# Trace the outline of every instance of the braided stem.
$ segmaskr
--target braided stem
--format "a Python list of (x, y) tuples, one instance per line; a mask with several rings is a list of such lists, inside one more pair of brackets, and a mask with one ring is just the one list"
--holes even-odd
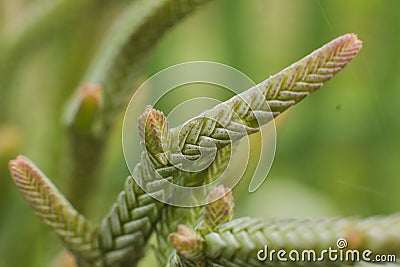
[(334, 40), (297, 62), (252, 88), (205, 112), (172, 131), (174, 135), (173, 140), (179, 140), (174, 150), (182, 153), (181, 157), (185, 157), (194, 160), (200, 158), (201, 152), (214, 143), (219, 149), (247, 135), (258, 131), (259, 127), (267, 123), (292, 106), (296, 104), (313, 92), (317, 90), (350, 62), (357, 54), (361, 48), (362, 43), (355, 34), (346, 34)]
[[(175, 249), (169, 240), (169, 235), (172, 233), (177, 231), (179, 225), (187, 225), (195, 228), (204, 216), (204, 207), (185, 208), (166, 205), (164, 209), (161, 212), (161, 217), (156, 229), (157, 235), (157, 254), (160, 264), (163, 266), (173, 258), (177, 257)], [(192, 186), (206, 184), (210, 183), (219, 177), (225, 170), (229, 162), (231, 154), (231, 146), (226, 146), (218, 151), (214, 160), (210, 166), (204, 170), (198, 173), (182, 172), (180, 179), (182, 186)]]
[(20, 156), (15, 160), (10, 161), (9, 166), (12, 177), (16, 185), (38, 217), (49, 227), (55, 235), (59, 237), (70, 250), (78, 257), (78, 261), (83, 262), (82, 265), (90, 263), (97, 259), (100, 255), (100, 253), (96, 239), (97, 234), (94, 227), (83, 215), (79, 214), (50, 181), (29, 159), (23, 156)]
[[(400, 255), (400, 214), (389, 216), (380, 216), (363, 219), (350, 218), (313, 220), (279, 219), (266, 220), (246, 218), (239, 218), (218, 227), (216, 231), (204, 236), (205, 248), (204, 252), (207, 258), (209, 266), (273, 266), (277, 265), (276, 257), (273, 262), (268, 259), (263, 262), (258, 259), (257, 253), (267, 245), (269, 251), (282, 249), (286, 251), (295, 250), (299, 252), (306, 250), (314, 250), (320, 256), (323, 250), (329, 248), (340, 249), (338, 240), (346, 240), (348, 245), (345, 249), (361, 251), (366, 250), (372, 250), (371, 260), (377, 254), (387, 254)], [(280, 265), (301, 264), (301, 262), (281, 262)], [(346, 262), (329, 262), (338, 265)]]
[[(134, 183), (132, 178), (128, 178), (125, 189), (120, 195), (117, 202), (102, 223), (100, 234), (100, 244), (103, 252), (108, 255), (105, 261), (105, 265), (110, 265), (127, 257), (134, 258), (139, 254), (131, 252), (141, 250), (150, 235), (154, 225), (158, 221), (164, 206), (149, 195), (156, 195), (166, 197), (163, 188), (167, 180), (175, 183), (180, 181), (185, 185), (192, 185), (197, 183), (197, 179), (184, 181), (178, 178), (196, 177), (196, 175), (180, 176), (181, 171), (169, 159), (184, 159), (195, 160), (199, 158), (202, 150), (209, 148), (203, 145), (214, 145), (220, 150), (235, 141), (248, 134), (256, 132), (261, 125), (268, 122), (319, 88), (350, 62), (361, 48), (361, 41), (353, 34), (347, 34), (336, 39), (314, 52), (308, 56), (258, 85), (205, 112), (198, 117), (176, 128), (166, 131), (168, 137), (166, 141), (161, 138), (165, 132), (161, 129), (154, 131), (156, 125), (160, 125), (164, 123), (150, 123), (147, 127), (147, 120), (139, 119), (139, 128), (141, 135), (141, 144), (145, 151), (142, 155), (141, 163), (136, 166), (134, 173), (139, 184), (151, 194), (147, 194)], [(177, 219), (172, 211), (166, 211), (165, 219), (172, 219), (171, 227), (176, 228)], [(168, 225), (160, 228), (163, 232), (161, 244), (165, 244), (166, 237), (165, 232), (172, 230)], [(169, 254), (168, 249), (160, 254), (163, 260)], [(133, 222), (137, 227), (125, 227)], [(198, 183), (203, 184), (205, 179), (200, 179)]]
[[(266, 123), (319, 88), (352, 60), (361, 47), (361, 43), (354, 34), (347, 34), (336, 39), (299, 61), (263, 82), (256, 87), (252, 88), (205, 112), (181, 126), (171, 130), (174, 140), (178, 140), (176, 146), (171, 154), (175, 160), (180, 157), (195, 160), (200, 158), (201, 151), (211, 144), (215, 144), (220, 152), (226, 146), (246, 135), (258, 131), (260, 123)], [(182, 209), (168, 206), (163, 212), (164, 220), (160, 222), (159, 243), (162, 252), (161, 262), (165, 262), (167, 255), (169, 255), (169, 264), (177, 259), (176, 253), (171, 246), (166, 245), (168, 233), (176, 231), (176, 227), (180, 224), (186, 224), (194, 226), (193, 222), (187, 221), (186, 217), (182, 216)], [(214, 171), (208, 182), (215, 180), (219, 176), (218, 171), (226, 169), (221, 164), (228, 164), (229, 157), (222, 160), (217, 156), (210, 168), (206, 172)], [(186, 175), (183, 184), (187, 185), (193, 183), (200, 185), (204, 184), (205, 179), (197, 179), (190, 175)]]
[[(99, 244), (103, 257), (98, 264), (100, 266), (114, 266), (114, 264), (119, 264), (119, 266), (135, 266), (136, 262), (143, 256), (143, 249), (153, 230), (154, 225), (159, 219), (161, 210), (164, 204), (155, 200), (152, 196), (163, 196), (166, 183), (175, 179), (179, 174), (179, 170), (166, 166), (166, 162), (160, 153), (160, 141), (168, 142), (169, 136), (168, 124), (162, 112), (160, 112), (148, 106), (145, 111), (138, 120), (138, 125), (143, 149), (141, 161), (135, 168), (134, 173), (136, 180), (131, 176), (127, 178), (124, 188), (113, 205), (110, 211), (101, 223), (99, 234)], [(140, 181), (142, 188), (135, 181)]]

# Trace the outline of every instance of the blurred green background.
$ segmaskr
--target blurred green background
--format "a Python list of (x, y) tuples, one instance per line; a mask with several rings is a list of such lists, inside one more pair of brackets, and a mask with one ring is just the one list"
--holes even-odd
[[(186, 61), (199, 60), (217, 61), (237, 68), (258, 83), (332, 39), (347, 32), (357, 33), (364, 43), (361, 53), (349, 66), (319, 91), (277, 120), (278, 139), (275, 160), (268, 177), (261, 189), (251, 194), (247, 193), (248, 179), (242, 181), (236, 189), (237, 216), (278, 217), (365, 216), (398, 212), (400, 205), (399, 192), (400, 152), (400, 125), (398, 117), (400, 113), (400, 77), (399, 73), (400, 55), (400, 2), (395, 0), (216, 0), (202, 7), (169, 31), (150, 54), (143, 71), (143, 79), (168, 66)], [(67, 188), (69, 181), (65, 179), (65, 167), (66, 135), (61, 120), (66, 101), (78, 85), (103, 37), (123, 7), (122, 0), (109, 2), (106, 8), (86, 11), (84, 15), (70, 20), (66, 27), (29, 45), (16, 61), (6, 67), (9, 73), (8, 89), (0, 88), (1, 103), (0, 116), (0, 266), (49, 266), (63, 246), (35, 216), (14, 185), (8, 173), (7, 162), (19, 154), (27, 155), (48, 175), (61, 190)], [(90, 191), (87, 216), (95, 221), (100, 220), (119, 192), (128, 173), (121, 149), (122, 111), (108, 143), (98, 179)], [(23, 20), (28, 17), (23, 12), (31, 5), (46, 0), (0, 0), (0, 28), (15, 19)]]

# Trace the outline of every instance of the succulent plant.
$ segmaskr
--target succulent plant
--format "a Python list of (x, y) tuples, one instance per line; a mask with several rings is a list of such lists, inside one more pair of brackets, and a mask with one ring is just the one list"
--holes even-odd
[[(207, 204), (194, 207), (179, 207), (159, 201), (167, 198), (175, 192), (166, 191), (164, 185), (170, 183), (188, 187), (205, 185), (216, 181), (227, 167), (236, 142), (248, 135), (258, 132), (260, 128), (320, 88), (353, 60), (362, 47), (362, 43), (355, 34), (342, 35), (269, 78), (178, 126), (171, 128), (163, 112), (148, 105), (137, 121), (141, 147), (140, 161), (125, 182), (115, 202), (99, 223), (90, 222), (84, 215), (83, 204), (79, 200), (96, 177), (96, 170), (110, 129), (127, 100), (132, 87), (137, 85), (140, 66), (148, 53), (163, 33), (208, 0), (138, 0), (128, 5), (121, 0), (121, 6), (127, 5), (102, 44), (70, 101), (64, 117), (70, 147), (69, 156), (72, 166), (69, 174), (76, 194), (70, 202), (32, 161), (23, 155), (9, 162), (9, 170), (17, 187), (36, 214), (64, 244), (74, 257), (77, 266), (110, 266), (127, 267), (136, 266), (145, 254), (152, 236), (156, 238), (155, 250), (160, 266), (254, 266), (303, 265), (304, 261), (293, 262), (263, 261), (259, 256), (265, 246), (273, 250), (314, 250), (319, 253), (329, 247), (339, 247), (338, 240), (349, 242), (340, 249), (359, 251), (370, 249), (376, 254), (382, 253), (400, 255), (400, 216), (396, 214), (365, 219), (351, 218), (321, 219), (322, 220), (234, 218), (234, 202), (232, 189), (218, 184), (208, 194)], [(24, 51), (35, 36), (50, 33), (49, 24), (65, 28), (67, 19), (94, 5), (96, 1), (69, 1), (59, 0), (52, 3), (43, 0), (43, 8), (32, 16), (30, 24), (20, 24), (18, 32), (4, 31), (9, 41), (2, 46), (8, 53), (0, 54), (0, 67), (4, 68)], [(216, 149), (215, 157), (208, 167), (195, 173), (179, 169), (179, 160), (196, 161), (211, 145)], [(105, 1), (98, 10), (108, 7)], [(349, 262), (328, 262), (335, 265)], [(0, 69), (2, 75), (8, 72)]]

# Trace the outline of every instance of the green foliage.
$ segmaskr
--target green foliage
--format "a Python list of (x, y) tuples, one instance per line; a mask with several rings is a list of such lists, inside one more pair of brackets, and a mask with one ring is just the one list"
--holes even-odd
[[(142, 159), (135, 169), (134, 173), (142, 184), (137, 185), (132, 177), (128, 177), (124, 188), (108, 215), (104, 218), (98, 230), (98, 238), (89, 230), (83, 233), (90, 237), (87, 241), (92, 245), (87, 248), (90, 253), (94, 253), (96, 257), (88, 259), (95, 266), (133, 266), (141, 258), (143, 249), (159, 218), (164, 205), (152, 198), (152, 194), (167, 195), (162, 186), (167, 181), (176, 182), (181, 171), (170, 162), (166, 155), (194, 159), (199, 158), (201, 149), (200, 139), (215, 143), (220, 150), (246, 135), (257, 131), (260, 123), (266, 123), (320, 87), (335, 74), (348, 64), (358, 52), (361, 47), (361, 43), (354, 34), (342, 36), (262, 83), (204, 113), (197, 119), (171, 130), (170, 131), (164, 114), (148, 106), (138, 120), (138, 126), (143, 150)], [(231, 219), (233, 203), (229, 194), (225, 196), (225, 189), (216, 188), (209, 196), (218, 195), (221, 199), (206, 205), (203, 220), (200, 227), (203, 234), (213, 231), (218, 225)], [(192, 234), (192, 230), (179, 225), (178, 233), (170, 236), (172, 243), (179, 254), (189, 262), (201, 262), (204, 257), (200, 253), (203, 249), (200, 235)], [(30, 196), (41, 190), (45, 179), (36, 171), (34, 176), (20, 172), (13, 166), (24, 158), (11, 162), (12, 176), (30, 203), (37, 203)], [(183, 209), (175, 208), (163, 218), (160, 225), (177, 225), (177, 220), (183, 220), (171, 215)], [(47, 205), (68, 206), (51, 202), (53, 197), (48, 197), (46, 194), (39, 199), (45, 199)], [(61, 229), (52, 229), (58, 232), (71, 231), (69, 223), (60, 224)], [(25, 183), (41, 185), (34, 191), (24, 187)], [(164, 257), (175, 259), (174, 254), (164, 253)], [(206, 178), (211, 181), (214, 179), (206, 169)], [(39, 213), (44, 222), (52, 226), (43, 214)], [(178, 147), (180, 155), (172, 147), (174, 142)], [(66, 242), (72, 250), (76, 250), (75, 246)], [(78, 256), (78, 263), (87, 256)], [(216, 163), (223, 165), (226, 161), (217, 160)], [(199, 184), (204, 184), (206, 179), (201, 179)], [(219, 173), (214, 171), (215, 165), (210, 167), (212, 172)], [(170, 228), (161, 226), (161, 229), (171, 230)], [(263, 120), (258, 120), (257, 113)], [(51, 195), (59, 196), (59, 192)], [(73, 226), (72, 230), (79, 231)], [(183, 184), (188, 183), (182, 179)]]
[(10, 161), (9, 168), (15, 183), (31, 207), (44, 223), (49, 226), (53, 233), (59, 237), (66, 245), (69, 249), (81, 259), (90, 262), (100, 256), (100, 252), (95, 241), (96, 235), (96, 229), (80, 214), (79, 214), (50, 181), (30, 160), (20, 155), (16, 160)]
[(203, 248), (203, 241), (201, 238), (201, 236), (192, 229), (183, 225), (179, 225), (176, 233), (171, 233), (170, 238), (171, 242), (181, 256), (185, 259), (191, 262), (198, 263), (195, 265), (203, 265), (203, 258), (202, 254)]
[(137, 0), (132, 3), (120, 16), (113, 26), (92, 62), (87, 73), (83, 79), (83, 83), (88, 83), (99, 84), (104, 90), (104, 100), (105, 104), (104, 117), (104, 132), (115, 119), (115, 112), (120, 112), (122, 105), (127, 102), (126, 97), (137, 81), (141, 64), (145, 55), (157, 42), (162, 37), (164, 32), (194, 10), (198, 6), (210, 0)]
[(219, 185), (221, 186), (216, 187), (210, 192), (208, 202), (210, 203), (205, 206), (204, 218), (200, 224), (199, 229), (202, 235), (204, 235), (216, 229), (219, 225), (229, 221), (233, 218), (234, 210), (234, 202), (231, 190), (223, 187), (225, 186)]
[[(180, 260), (174, 248), (169, 240), (171, 233), (177, 231), (179, 225), (187, 225), (194, 227), (198, 225), (205, 231), (207, 231), (209, 227), (209, 223), (204, 223), (203, 219), (207, 214), (207, 205), (205, 209), (201, 207), (177, 207), (170, 205), (166, 205), (162, 210), (160, 219), (156, 226), (157, 242), (157, 250), (156, 254), (161, 265), (169, 264), (175, 260)], [(195, 173), (182, 173), (180, 179), (182, 185), (187, 186), (206, 184), (213, 182), (223, 173), (228, 166), (232, 150), (230, 145), (218, 150), (218, 151), (211, 165), (203, 171)], [(231, 216), (224, 216), (223, 221)]]
[[(399, 236), (398, 231), (400, 218), (398, 214), (385, 217), (375, 217), (364, 219), (349, 218), (335, 219), (307, 220), (288, 219), (286, 220), (278, 219), (266, 220), (246, 218), (240, 218), (219, 226), (217, 230), (204, 236), (204, 253), (207, 258), (208, 266), (218, 264), (225, 266), (261, 266), (278, 264), (282, 265), (286, 262), (277, 262), (277, 258), (272, 262), (264, 262), (257, 259), (257, 252), (267, 244), (269, 251), (282, 249), (287, 251), (296, 250), (300, 252), (304, 250), (314, 249), (317, 254), (326, 248), (338, 249), (337, 242), (340, 238), (344, 238), (348, 241), (349, 249), (361, 251), (368, 249), (372, 251), (371, 259), (378, 254), (392, 254), (399, 255)], [(339, 262), (329, 262), (328, 264), (340, 265)], [(295, 264), (305, 263), (299, 261)], [(293, 264), (288, 261), (288, 265)]]
[[(141, 143), (149, 149), (142, 152), (142, 160), (137, 166), (134, 174), (143, 184), (139, 186), (132, 177), (128, 177), (125, 183), (124, 191), (120, 193), (116, 202), (113, 206), (108, 214), (103, 220), (100, 227), (99, 238), (100, 247), (105, 259), (105, 265), (110, 266), (119, 263), (123, 266), (132, 266), (142, 256), (144, 247), (153, 230), (154, 225), (159, 217), (159, 212), (163, 205), (161, 202), (154, 200), (150, 194), (164, 195), (163, 185), (166, 181), (170, 181), (172, 177), (177, 175), (177, 171), (167, 167), (165, 163), (159, 161), (158, 155), (151, 152), (157, 152), (152, 145), (155, 143), (146, 143), (144, 138), (147, 134), (157, 140), (160, 133), (159, 128), (167, 129), (166, 120), (161, 112), (148, 107), (139, 119), (138, 129), (149, 129), (151, 133), (143, 133)], [(156, 179), (158, 171), (162, 171), (162, 177)], [(144, 186), (148, 193), (145, 192), (140, 186)]]
[[(84, 166), (91, 165), (96, 166), (99, 161), (103, 150), (103, 145), (110, 129), (117, 115), (127, 101), (127, 97), (133, 86), (136, 86), (144, 58), (148, 50), (152, 48), (162, 36), (164, 32), (194, 10), (198, 6), (209, 0), (139, 0), (133, 2), (123, 11), (109, 31), (82, 80), (83, 85), (78, 87), (71, 99), (65, 116), (67, 125), (76, 125), (82, 118), (82, 112), (79, 112), (79, 107), (83, 106), (81, 88), (89, 87), (100, 87), (103, 97), (100, 106), (94, 110), (83, 138), (81, 132), (75, 130), (70, 133), (70, 146), (77, 149), (72, 149), (70, 155), (72, 170), (69, 176), (75, 181), (85, 180), (87, 186), (95, 179), (96, 173), (94, 167), (92, 172), (82, 173)], [(83, 199), (79, 189), (79, 181), (72, 184), (73, 202), (80, 202), (74, 199)], [(86, 150), (91, 150), (91, 155), (87, 157)], [(85, 144), (89, 143), (91, 148), (86, 148)], [(85, 207), (81, 204), (81, 209)]]
[[(184, 208), (164, 204), (151, 197), (156, 196), (166, 199), (171, 192), (165, 192), (163, 185), (169, 181), (184, 186), (197, 186), (213, 182), (225, 170), (236, 141), (247, 135), (255, 133), (264, 125), (318, 89), (346, 66), (359, 52), (362, 44), (355, 34), (343, 35), (256, 86), (222, 103), (177, 127), (171, 129), (163, 113), (148, 106), (138, 120), (138, 128), (142, 150), (137, 152), (141, 159), (131, 176), (126, 179), (123, 189), (107, 214), (98, 223), (90, 223), (81, 213), (94, 212), (86, 197), (93, 188), (99, 176), (104, 151), (113, 126), (134, 87), (139, 83), (144, 61), (157, 42), (166, 31), (208, 0), (137, 0), (130, 3), (105, 3), (108, 1), (50, 1), (42, 0), (27, 10), (28, 19), (22, 23), (3, 28), (0, 52), (0, 81), (6, 93), (0, 104), (6, 106), (10, 91), (14, 67), (22, 56), (34, 51), (31, 46), (49, 34), (70, 27), (71, 20), (84, 17), (86, 10), (97, 11), (89, 18), (96, 19), (110, 7), (124, 7), (123, 13), (116, 8), (118, 15), (102, 23), (114, 22), (92, 59), (82, 65), (89, 65), (85, 75), (75, 79), (78, 86), (70, 100), (63, 119), (67, 128), (68, 168), (62, 170), (61, 177), (69, 181), (71, 204), (28, 158), (21, 156), (9, 163), (11, 175), (16, 185), (37, 215), (63, 243), (73, 255), (78, 266), (137, 266), (147, 253), (154, 232), (157, 243), (155, 251), (161, 266), (260, 266), (265, 264), (256, 259), (257, 251), (268, 243), (272, 248), (299, 249), (314, 248), (318, 250), (334, 245), (337, 239), (345, 237), (358, 250), (368, 248), (377, 253), (400, 254), (399, 215), (364, 219), (331, 219), (317, 220), (233, 218), (234, 201), (230, 189), (217, 186), (209, 195), (210, 199), (220, 198), (202, 207)], [(201, 172), (193, 173), (182, 171), (176, 165), (179, 160), (196, 160), (206, 148), (204, 141), (217, 147), (216, 157), (210, 166)], [(236, 2), (228, 5), (230, 9), (238, 6)], [(7, 120), (6, 116), (0, 115), (0, 121)], [(76, 51), (81, 52), (81, 46)]]

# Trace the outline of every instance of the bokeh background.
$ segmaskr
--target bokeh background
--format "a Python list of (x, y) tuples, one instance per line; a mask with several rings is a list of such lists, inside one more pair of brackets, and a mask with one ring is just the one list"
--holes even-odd
[[(268, 177), (261, 189), (251, 194), (246, 191), (249, 181), (244, 178), (235, 190), (237, 216), (276, 217), (368, 216), (398, 212), (400, 205), (399, 191), (400, 155), (400, 124), (398, 115), (400, 111), (400, 15), (400, 2), (396, 0), (215, 0), (199, 9), (168, 32), (150, 54), (143, 68), (143, 79), (166, 67), (182, 62), (196, 60), (210, 60), (230, 65), (245, 73), (258, 83), (337, 36), (349, 32), (357, 33), (364, 43), (361, 53), (348, 67), (319, 91), (277, 120), (277, 147), (275, 160)], [(62, 249), (61, 244), (35, 216), (14, 185), (8, 171), (7, 162), (19, 154), (27, 155), (47, 174), (63, 192), (70, 182), (63, 177), (68, 167), (65, 163), (66, 135), (61, 120), (66, 101), (76, 88), (105, 34), (128, 1), (107, 2), (107, 8), (88, 10), (82, 15), (73, 19), (63, 28), (32, 41), (16, 60), (7, 67), (7, 88), (0, 88), (0, 113), (0, 266), (49, 266)], [(99, 176), (88, 191), (88, 204), (85, 213), (92, 220), (99, 221), (111, 205), (128, 174), (121, 148), (121, 126), (123, 115), (122, 110), (107, 145)], [(14, 20), (27, 20), (32, 6), (45, 0), (0, 0), (0, 29)], [(152, 266), (153, 259), (149, 259), (145, 266)]]

